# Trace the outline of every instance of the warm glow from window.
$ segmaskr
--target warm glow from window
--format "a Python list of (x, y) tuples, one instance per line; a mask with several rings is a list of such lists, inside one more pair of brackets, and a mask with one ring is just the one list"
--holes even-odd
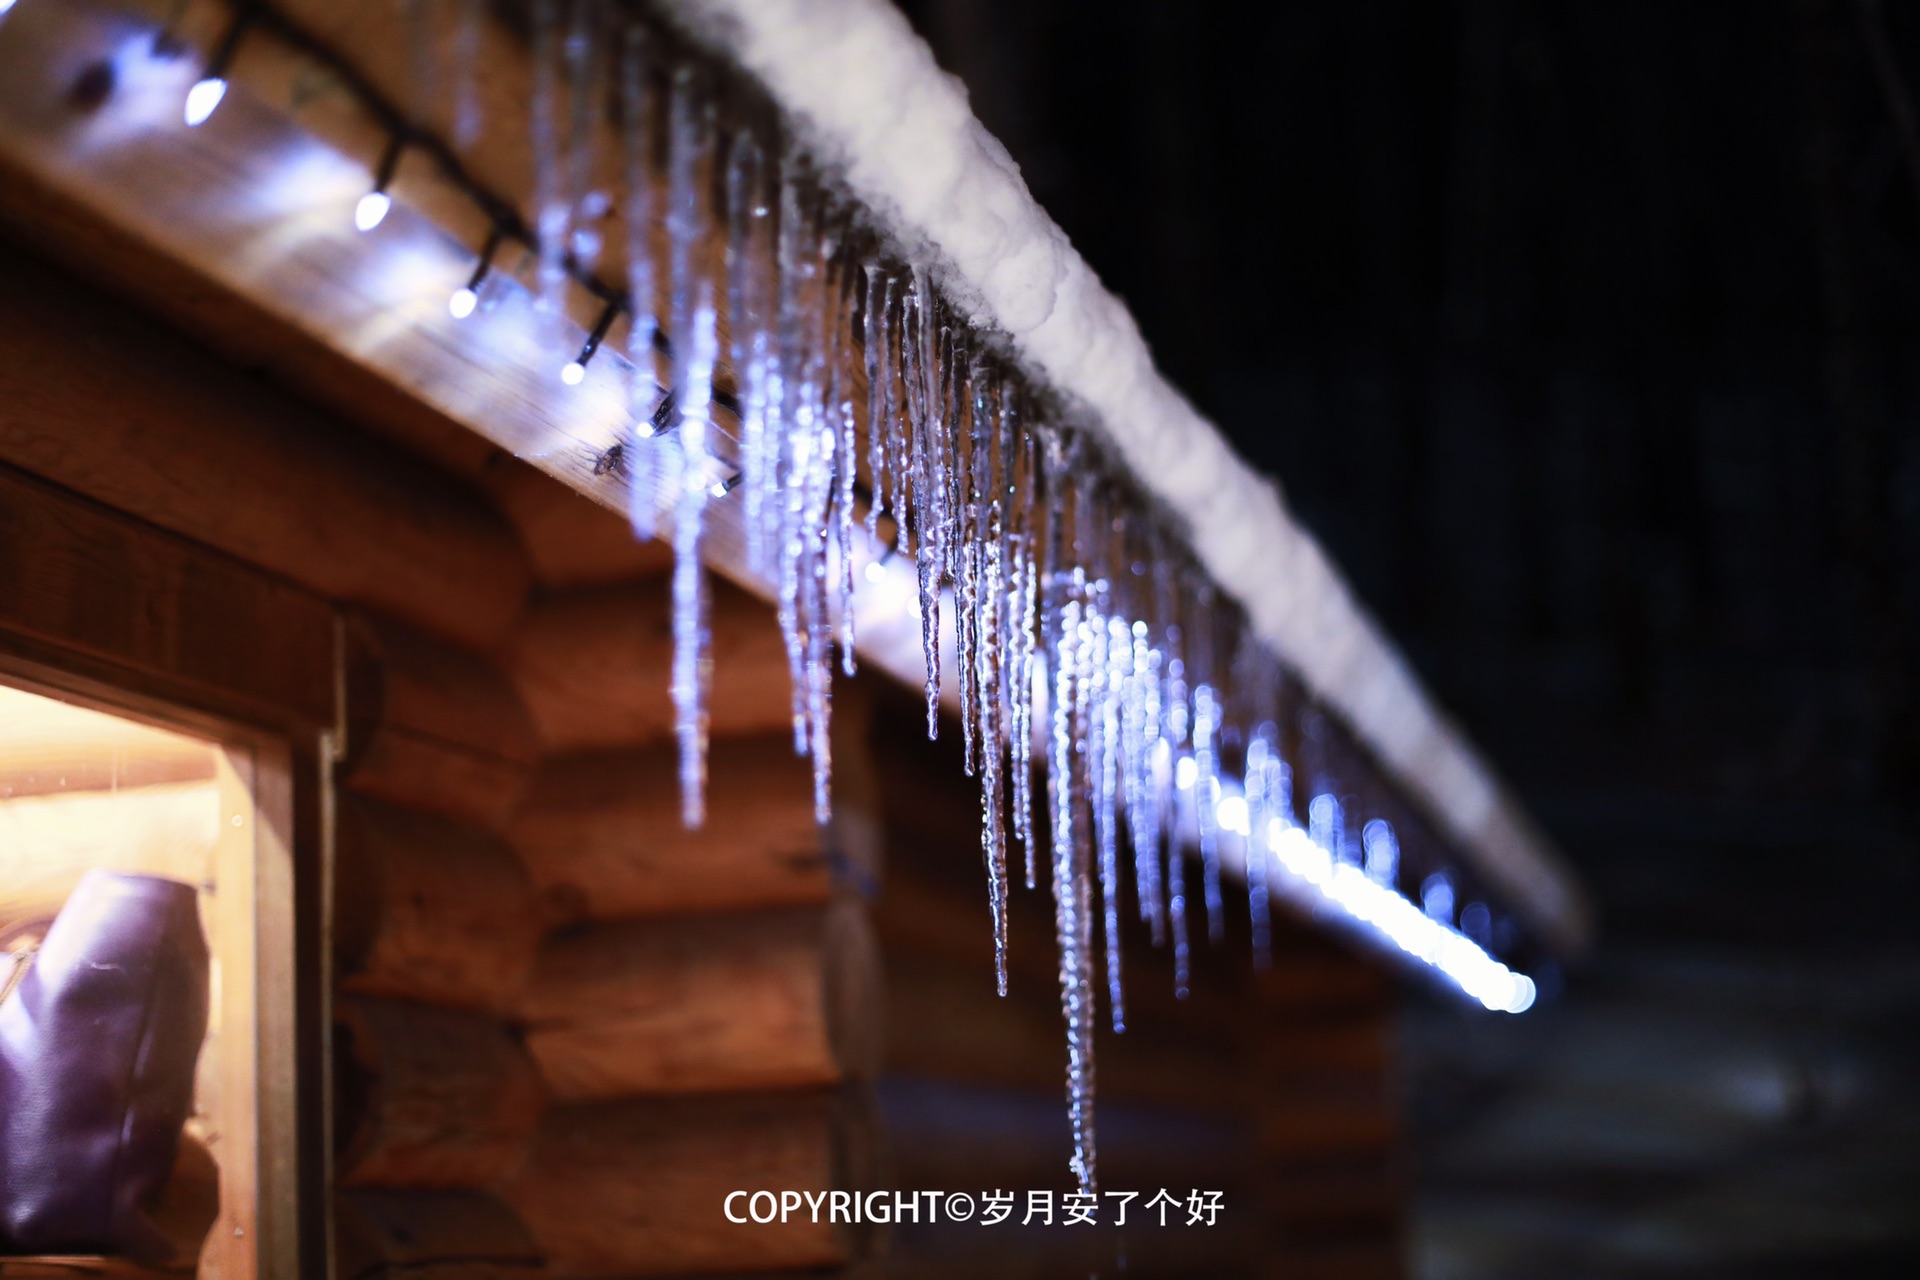
[[(11, 687), (0, 686), (0, 989), (25, 993), (44, 938), (91, 871), (149, 879), (115, 880), (172, 895), (179, 930), (190, 936), (194, 901), (207, 950), (204, 1037), (192, 1072), (173, 1072), (189, 1102), (176, 1158), (140, 1214), (148, 1227), (142, 1263), (233, 1277), (252, 1274), (251, 1259), (225, 1243), (254, 1224), (256, 1121), (256, 828), (249, 755), (208, 741)], [(0, 1007), (0, 1050), (58, 1089), (62, 1075), (46, 1070), (47, 1019)], [(105, 1021), (139, 1019), (150, 1044), (188, 1022), (156, 1002), (146, 1009), (110, 1009)], [(0, 1252), (120, 1254), (141, 1252), (118, 1239), (77, 1240), (57, 1250), (5, 1239), (0, 1225)], [(37, 979), (47, 990), (56, 988), (55, 966), (48, 962)], [(78, 908), (63, 927), (81, 938)], [(51, 1166), (85, 1167), (78, 1156)], [(185, 1065), (193, 1051), (184, 1047), (175, 1054)]]

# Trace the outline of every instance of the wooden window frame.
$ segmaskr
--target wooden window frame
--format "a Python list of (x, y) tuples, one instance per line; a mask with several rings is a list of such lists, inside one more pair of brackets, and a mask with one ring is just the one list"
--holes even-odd
[[(216, 780), (220, 801), (220, 832), (213, 856), (217, 929), (222, 957), (248, 956), (251, 966), (224, 966), (212, 997), (219, 1002), (220, 1037), (216, 1040), (221, 1084), (215, 1119), (223, 1139), (217, 1159), (220, 1172), (220, 1207), (200, 1256), (225, 1280), (299, 1275), (300, 1205), (296, 1160), (299, 1132), (295, 922), (295, 819), (293, 754), (284, 737), (18, 656), (0, 647), (0, 682), (34, 694), (208, 741), (217, 754)], [(0, 1278), (10, 1274), (10, 1260), (0, 1256)]]
[[(240, 561), (0, 464), (0, 678), (22, 688), (208, 740), (221, 749), (218, 775), (225, 818), (219, 859), (221, 925), (250, 933), (255, 966), (252, 992), (219, 991), (223, 1025), (248, 1026), (251, 1051), (223, 1064), (222, 1120), (253, 1133), (252, 1149), (236, 1161), (221, 1152), (221, 1211), (202, 1257), (219, 1248), (222, 1280), (326, 1274), (330, 1259), (328, 1081), (325, 1069), (331, 976), (328, 941), (331, 783), (328, 764), (338, 734), (340, 623), (335, 605)], [(151, 1272), (106, 1261), (102, 1274), (144, 1276)], [(0, 1280), (37, 1273), (0, 1259)], [(255, 818), (232, 827), (242, 799), (249, 799)], [(250, 1180), (252, 1194), (230, 1198), (227, 1185)], [(238, 894), (225, 894), (228, 875), (251, 882)]]

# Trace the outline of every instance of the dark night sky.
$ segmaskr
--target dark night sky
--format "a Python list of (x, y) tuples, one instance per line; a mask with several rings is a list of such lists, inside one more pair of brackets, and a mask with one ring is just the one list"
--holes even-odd
[(1516, 786), (1595, 891), (1607, 937), (1556, 1007), (1507, 1026), (1419, 1005), (1408, 1018), (1411, 1106), (1421, 1133), (1415, 1251), (1427, 1276), (1901, 1274), (1920, 1254), (1920, 891), (1920, 690), (1920, 5), (1821, 0), (1743, 4), (1368, 0), (1238, 6), (1117, 0), (911, 0), (904, 6), (1087, 260), (1132, 307), (1165, 370), (1286, 492), (1426, 678)]

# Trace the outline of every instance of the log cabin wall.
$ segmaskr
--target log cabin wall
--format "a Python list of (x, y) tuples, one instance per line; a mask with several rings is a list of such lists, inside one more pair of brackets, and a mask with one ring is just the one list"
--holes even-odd
[[(382, 400), (371, 413), (385, 440), (202, 349), (65, 269), (1, 239), (0, 479), (16, 583), (0, 614), (8, 649), (286, 730), (314, 753), (321, 732), (340, 719), (332, 932), (333, 1240), (312, 1213), (302, 1273), (350, 1276), (625, 1275), (837, 1267), (862, 1258), (874, 1242), (838, 1227), (732, 1227), (718, 1209), (735, 1187), (811, 1190), (868, 1186), (876, 1177), (869, 1083), (878, 1053), (878, 958), (860, 892), (874, 886), (876, 825), (855, 731), (842, 749), (840, 817), (825, 835), (812, 822), (809, 776), (790, 750), (784, 658), (769, 608), (716, 583), (716, 701), (708, 830), (682, 832), (668, 730), (668, 644), (658, 548), (634, 545), (621, 520), (458, 430)], [(321, 962), (323, 872), (318, 861), (302, 869), (302, 957)], [(216, 586), (228, 630), (170, 625), (182, 599)], [(319, 1041), (306, 1042), (309, 1186), (318, 1187)], [(230, 299), (208, 297), (217, 330), (234, 328)], [(859, 699), (847, 697), (842, 720), (857, 727)]]
[(810, 767), (793, 753), (787, 660), (769, 607), (714, 580), (712, 737), (706, 827), (693, 833), (682, 828), (669, 681), (672, 643), (662, 549), (634, 543), (623, 520), (516, 463), (496, 469), (487, 482), (522, 530), (539, 580), (531, 604), (503, 647), (503, 661), (535, 726), (543, 754), (504, 832), (529, 874), (547, 929), (514, 1010), (550, 1103), (519, 1166), (500, 1187), (561, 1275), (585, 1277), (839, 1267), (864, 1257), (874, 1242), (863, 1234), (824, 1224), (732, 1225), (721, 1213), (724, 1196), (736, 1189), (819, 1191), (870, 1186), (876, 1175), (869, 1089), (879, 1054), (879, 961), (862, 895), (877, 861), (858, 697), (836, 702), (835, 823), (824, 834), (814, 821)]

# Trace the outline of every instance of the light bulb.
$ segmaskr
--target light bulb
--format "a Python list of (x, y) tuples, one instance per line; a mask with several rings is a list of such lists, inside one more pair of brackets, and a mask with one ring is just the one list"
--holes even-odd
[(474, 289), (464, 286), (454, 292), (449, 299), (448, 308), (450, 315), (457, 320), (466, 318), (472, 314), (477, 307), (478, 297)]
[(371, 231), (381, 224), (391, 207), (391, 198), (383, 191), (376, 190), (363, 196), (356, 205), (354, 220), (356, 228), (363, 233)]
[(563, 367), (560, 374), (561, 381), (568, 386), (575, 386), (580, 384), (584, 379), (586, 372), (584, 364), (577, 360), (573, 360)]
[(714, 498), (723, 498), (728, 495), (729, 489), (725, 481), (716, 481), (710, 486), (709, 491), (710, 496)]
[(16, 0), (0, 0), (0, 17), (5, 16), (14, 6)]
[(650, 420), (643, 420), (637, 424), (637, 434), (644, 439), (652, 438), (656, 433), (656, 429)]
[[(226, 79), (216, 76), (208, 76), (196, 82), (190, 89), (185, 99), (184, 120), (187, 127), (197, 127), (210, 117), (223, 99), (228, 87)], [(11, 6), (14, 0), (0, 0), (0, 14), (4, 14)]]
[(886, 571), (881, 562), (876, 560), (868, 563), (864, 571), (865, 577), (869, 582), (877, 584), (884, 582), (886, 578)]

